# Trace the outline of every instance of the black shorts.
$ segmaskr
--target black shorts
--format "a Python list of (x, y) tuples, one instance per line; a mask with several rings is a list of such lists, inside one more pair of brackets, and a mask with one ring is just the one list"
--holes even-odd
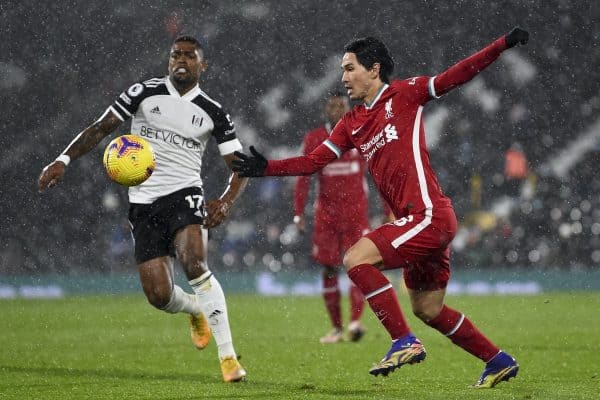
[(178, 230), (188, 225), (195, 224), (203, 224), (206, 214), (202, 189), (197, 187), (183, 189), (163, 197), (150, 204), (141, 204), (131, 203), (129, 210), (129, 219), (132, 229), (135, 246), (135, 259), (138, 264), (151, 259), (164, 256), (175, 256), (174, 239)]

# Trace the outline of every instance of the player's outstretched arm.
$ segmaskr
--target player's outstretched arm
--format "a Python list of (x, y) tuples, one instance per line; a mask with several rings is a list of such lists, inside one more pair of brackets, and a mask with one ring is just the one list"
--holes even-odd
[(328, 147), (323, 143), (310, 153), (311, 154), (280, 160), (268, 160), (252, 146), (250, 146), (251, 156), (237, 151), (233, 154), (238, 158), (232, 162), (232, 169), (243, 177), (282, 176), (290, 176), (309, 175), (318, 171), (330, 162), (336, 159), (337, 155)]
[(107, 112), (104, 116), (81, 132), (76, 137), (67, 147), (59, 157), (45, 167), (43, 169), (38, 179), (38, 190), (41, 192), (58, 184), (64, 175), (66, 166), (73, 160), (79, 158), (93, 149), (102, 139), (110, 134), (123, 122), (111, 112)]
[(429, 93), (434, 97), (438, 97), (446, 93), (456, 87), (469, 81), (498, 58), (503, 51), (519, 44), (523, 45), (527, 43), (529, 38), (529, 33), (525, 30), (519, 27), (515, 27), (507, 34), (499, 38), (483, 49), (452, 66), (442, 73), (434, 77), (432, 86), (434, 90)]
[[(205, 228), (212, 228), (222, 223), (229, 214), (230, 210), (234, 203), (242, 193), (247, 185), (248, 179), (240, 176), (237, 172), (233, 172), (230, 176), (229, 183), (227, 187), (219, 199), (209, 201), (207, 204), (207, 211), (208, 215), (205, 224)], [(223, 156), (229, 168), (233, 170), (233, 161), (238, 160), (234, 154), (228, 154)]]

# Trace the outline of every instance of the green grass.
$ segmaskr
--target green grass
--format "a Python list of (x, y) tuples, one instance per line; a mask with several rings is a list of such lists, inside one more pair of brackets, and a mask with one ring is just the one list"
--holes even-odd
[[(189, 339), (187, 320), (184, 315), (168, 315), (151, 308), (142, 296), (75, 297), (59, 300), (0, 300), (0, 399), (359, 399), (597, 399), (600, 383), (600, 293), (564, 293), (518, 297), (448, 297), (448, 304), (468, 314), (489, 337), (517, 358), (521, 366), (518, 378), (489, 390), (476, 390), (469, 387), (479, 377), (483, 364), (410, 315), (409, 322), (428, 350), (428, 360), (418, 365), (404, 367), (386, 378), (370, 376), (366, 371), (389, 349), (388, 337), (367, 308), (364, 320), (369, 330), (362, 342), (320, 346), (318, 339), (328, 328), (321, 299), (298, 297), (266, 298), (251, 296), (228, 296), (229, 310), (236, 347), (248, 372), (248, 381), (238, 384), (222, 384), (214, 343), (202, 352), (194, 350)], [(406, 297), (402, 296), (403, 308), (408, 311)]]

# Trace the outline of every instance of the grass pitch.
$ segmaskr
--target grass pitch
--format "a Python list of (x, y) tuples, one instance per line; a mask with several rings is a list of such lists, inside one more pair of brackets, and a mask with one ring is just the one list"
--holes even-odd
[[(229, 310), (236, 348), (248, 373), (248, 381), (237, 384), (222, 384), (214, 342), (204, 351), (194, 350), (189, 339), (187, 318), (183, 315), (170, 315), (151, 309), (141, 294), (130, 296), (75, 297), (59, 300), (0, 300), (0, 399), (359, 399), (597, 399), (600, 386), (600, 293), (566, 293), (529, 296), (448, 297), (448, 304), (466, 313), (491, 339), (516, 357), (522, 367), (518, 377), (491, 390), (470, 389), (483, 369), (483, 364), (407, 313), (409, 322), (428, 350), (428, 358), (421, 364), (403, 367), (386, 378), (370, 376), (367, 371), (372, 364), (383, 356), (390, 344), (387, 336), (367, 307), (364, 320), (369, 331), (361, 342), (322, 346), (317, 339), (329, 329), (321, 299), (316, 297), (263, 298), (254, 296), (228, 295)], [(400, 296), (404, 309), (409, 311), (406, 296)]]

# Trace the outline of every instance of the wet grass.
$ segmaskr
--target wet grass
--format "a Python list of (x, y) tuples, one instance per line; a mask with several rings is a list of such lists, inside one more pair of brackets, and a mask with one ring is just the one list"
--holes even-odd
[[(407, 314), (409, 322), (428, 350), (428, 359), (419, 365), (404, 367), (386, 378), (373, 378), (366, 372), (386, 351), (389, 344), (387, 336), (367, 308), (364, 320), (369, 330), (362, 342), (320, 346), (317, 339), (328, 330), (321, 298), (313, 297), (262, 298), (251, 296), (229, 296), (229, 308), (236, 347), (248, 372), (248, 381), (238, 384), (222, 384), (214, 343), (200, 353), (191, 347), (185, 315), (169, 315), (153, 310), (141, 295), (93, 297), (75, 297), (58, 300), (0, 300), (0, 399), (358, 399), (583, 399), (596, 398), (600, 381), (600, 293), (561, 293), (529, 296), (449, 297), (448, 304), (468, 314), (489, 337), (516, 357), (522, 366), (519, 377), (492, 390), (480, 391), (468, 387), (478, 378), (483, 366), (479, 361), (454, 346), (445, 338)], [(408, 310), (406, 298), (402, 296), (402, 305)]]

